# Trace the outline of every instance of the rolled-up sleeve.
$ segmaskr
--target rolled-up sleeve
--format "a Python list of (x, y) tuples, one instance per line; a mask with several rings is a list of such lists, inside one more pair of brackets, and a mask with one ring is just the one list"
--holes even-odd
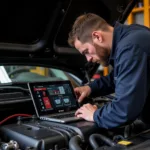
[(136, 45), (130, 46), (130, 45), (126, 47), (125, 47), (119, 55), (118, 59), (116, 60), (116, 64), (115, 68), (117, 71), (116, 76), (114, 77), (116, 81), (115, 84), (115, 97), (112, 101), (112, 102), (108, 103), (94, 112), (94, 120), (97, 124), (100, 127), (110, 129), (108, 128), (113, 128), (121, 125), (129, 121), (135, 120), (138, 115), (139, 115), (143, 108), (147, 94), (147, 55)]

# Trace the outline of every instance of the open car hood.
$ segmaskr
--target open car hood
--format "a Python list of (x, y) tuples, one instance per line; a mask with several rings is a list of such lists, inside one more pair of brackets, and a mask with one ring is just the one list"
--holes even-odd
[[(0, 16), (1, 20), (0, 27), (0, 64), (3, 65), (7, 64), (11, 64), (35, 65), (52, 66), (66, 70), (69, 70), (73, 72), (78, 74), (78, 76), (82, 76), (82, 69), (84, 69), (86, 62), (87, 64), (85, 57), (80, 55), (78, 51), (72, 48), (67, 44), (68, 34), (76, 17), (86, 12), (96, 13), (103, 17), (109, 23), (113, 26), (115, 21), (124, 22), (137, 1), (138, 0), (73, 0), (62, 0), (40, 1), (31, 1), (28, 0), (24, 1), (5, 1), (1, 2)], [(92, 72), (97, 67), (94, 67), (88, 71)]]

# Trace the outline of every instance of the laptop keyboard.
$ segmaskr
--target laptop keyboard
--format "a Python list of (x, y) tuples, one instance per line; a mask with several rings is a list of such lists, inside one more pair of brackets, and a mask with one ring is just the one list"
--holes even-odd
[(51, 117), (53, 118), (66, 118), (75, 117), (75, 113), (74, 112), (72, 113), (65, 114), (59, 115), (61, 114), (57, 115)]

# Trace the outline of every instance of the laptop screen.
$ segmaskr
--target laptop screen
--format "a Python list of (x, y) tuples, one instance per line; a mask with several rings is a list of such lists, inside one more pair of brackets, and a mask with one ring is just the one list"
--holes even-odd
[(28, 84), (31, 94), (35, 108), (39, 116), (44, 115), (49, 115), (55, 113), (65, 112), (75, 110), (79, 108), (78, 101), (77, 103), (76, 97), (74, 93), (73, 88), (70, 81), (51, 81), (49, 82), (40, 82), (32, 83), (34, 82), (28, 83)]

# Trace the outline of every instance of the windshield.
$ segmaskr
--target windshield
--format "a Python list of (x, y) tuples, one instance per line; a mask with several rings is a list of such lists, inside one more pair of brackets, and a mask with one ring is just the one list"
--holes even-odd
[(70, 80), (75, 87), (79, 85), (81, 81), (80, 80), (80, 79), (69, 73), (62, 70), (51, 68), (42, 67), (36, 66), (0, 66), (0, 80), (1, 84), (5, 83), (14, 82), (27, 82), (49, 81), (66, 80)]

